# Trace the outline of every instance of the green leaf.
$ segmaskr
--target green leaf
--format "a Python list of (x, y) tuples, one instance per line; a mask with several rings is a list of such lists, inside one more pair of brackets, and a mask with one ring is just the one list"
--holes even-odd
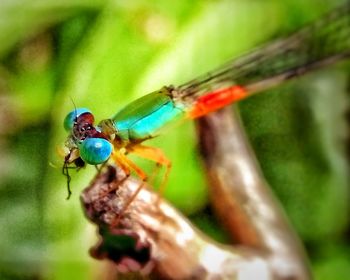
[(80, 11), (88, 9), (95, 9), (100, 8), (105, 1), (104, 0), (92, 1), (85, 0), (59, 1), (48, 0), (44, 1), (40, 0), (29, 1), (25, 0), (19, 0), (5, 1), (7, 0), (0, 2), (0, 40), (2, 43), (0, 46), (0, 58), (7, 54), (15, 44), (34, 35), (39, 32), (75, 14)]

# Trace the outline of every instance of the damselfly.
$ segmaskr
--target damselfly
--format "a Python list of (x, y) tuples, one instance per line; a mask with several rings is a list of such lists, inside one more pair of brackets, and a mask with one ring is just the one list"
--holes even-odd
[(66, 145), (69, 151), (64, 160), (63, 173), (68, 177), (68, 190), (70, 195), (68, 170), (70, 163), (82, 168), (83, 164), (99, 165), (111, 159), (129, 175), (132, 170), (145, 182), (149, 176), (126, 156), (131, 153), (155, 162), (159, 165), (167, 167), (160, 189), (161, 191), (164, 187), (171, 168), (171, 163), (160, 149), (146, 146), (142, 143), (161, 134), (162, 128), (177, 120), (197, 118), (254, 94), (273, 87), (295, 77), (299, 76), (311, 71), (350, 58), (350, 4), (348, 3), (325, 15), (313, 23), (284, 38), (266, 44), (238, 58), (228, 62), (214, 71), (192, 80), (179, 86), (167, 86), (133, 101), (111, 118), (103, 120), (95, 127), (94, 122), (94, 116), (87, 108), (74, 109), (64, 120), (64, 126), (69, 134)]

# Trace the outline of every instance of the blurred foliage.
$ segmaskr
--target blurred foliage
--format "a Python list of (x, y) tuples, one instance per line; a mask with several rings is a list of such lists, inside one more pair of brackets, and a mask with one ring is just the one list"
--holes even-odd
[[(77, 106), (90, 108), (98, 119), (107, 118), (133, 99), (166, 85), (183, 82), (207, 71), (265, 41), (292, 30), (317, 17), (340, 1), (313, 0), (223, 1), (148, 1), (144, 0), (126, 1), (51, 1), (2, 0), (0, 4), (0, 137), (0, 208), (1, 234), (0, 279), (89, 279), (98, 274), (101, 264), (88, 256), (88, 249), (95, 241), (94, 227), (87, 224), (80, 207), (78, 195), (95, 173), (92, 167), (73, 175), (73, 198), (66, 202), (65, 178), (61, 175), (62, 160), (59, 151), (65, 139), (62, 123), (65, 114), (73, 109), (72, 99)], [(349, 185), (348, 164), (345, 150), (348, 138), (345, 116), (349, 103), (347, 88), (348, 68), (343, 64), (308, 76), (242, 102), (239, 106), (248, 135), (267, 179), (277, 194), (293, 224), (307, 245), (317, 279), (345, 279), (350, 273), (349, 240), (345, 237), (348, 230)], [(150, 141), (150, 145), (161, 147), (174, 163), (166, 196), (212, 235), (222, 240), (224, 236), (202, 212), (206, 208), (208, 195), (197, 152), (193, 124), (186, 123), (169, 131), (166, 135)]]

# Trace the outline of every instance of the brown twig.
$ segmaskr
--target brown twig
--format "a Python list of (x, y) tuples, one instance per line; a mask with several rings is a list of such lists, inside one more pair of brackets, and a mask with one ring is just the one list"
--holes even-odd
[[(83, 192), (81, 197), (87, 217), (99, 226), (101, 237), (100, 243), (91, 250), (93, 256), (99, 258), (107, 258), (114, 261), (120, 271), (125, 272), (138, 271), (142, 274), (147, 274), (154, 267), (153, 275), (162, 279), (232, 279), (246, 277), (257, 271), (262, 275), (269, 276), (269, 270), (264, 260), (265, 255), (249, 248), (235, 248), (219, 244), (210, 239), (200, 232), (180, 213), (165, 201), (159, 199), (158, 194), (146, 189), (142, 189), (139, 194), (121, 218), (118, 225), (111, 226), (123, 208), (123, 201), (127, 201), (137, 188), (140, 182), (132, 178), (125, 178), (123, 173), (109, 165), (107, 170), (99, 175), (89, 187)], [(135, 246), (124, 254), (120, 251), (113, 249), (107, 241), (112, 237), (129, 237), (135, 241)], [(137, 256), (138, 251), (144, 258)]]
[(276, 279), (310, 279), (308, 264), (304, 251), (298, 238), (289, 224), (282, 209), (276, 200), (269, 186), (263, 176), (254, 154), (247, 140), (239, 118), (237, 114), (233, 114), (229, 107), (199, 120), (197, 124), (201, 150), (203, 155), (211, 193), (211, 198), (213, 206), (222, 223), (235, 241), (250, 248), (255, 248), (267, 254), (267, 261)]
[(121, 272), (137, 272), (142, 275), (150, 273), (158, 279), (308, 279), (309, 277), (304, 255), (299, 242), (287, 222), (284, 215), (262, 177), (254, 156), (248, 145), (237, 118), (233, 119), (228, 109), (199, 120), (198, 128), (212, 194), (213, 204), (219, 216), (230, 233), (239, 244), (232, 246), (227, 246), (216, 243), (198, 230), (180, 213), (155, 193), (144, 187), (124, 213), (124, 206), (141, 183), (112, 166), (107, 166), (83, 192), (81, 198), (87, 217), (99, 227), (100, 241), (90, 252), (94, 257), (111, 259), (116, 265), (116, 269)]

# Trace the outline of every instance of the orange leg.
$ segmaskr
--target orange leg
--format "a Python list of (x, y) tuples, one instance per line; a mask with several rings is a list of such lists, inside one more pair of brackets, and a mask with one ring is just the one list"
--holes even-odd
[(145, 181), (147, 180), (147, 176), (146, 173), (133, 162), (123, 153), (117, 150), (114, 150), (112, 154), (112, 158), (123, 170), (127, 175), (129, 175), (131, 170), (134, 170), (141, 180)]
[(151, 186), (154, 186), (155, 185), (154, 182), (156, 176), (159, 172), (159, 168), (160, 169), (162, 165), (158, 163), (157, 162), (153, 170), (152, 171), (151, 176), (150, 176), (148, 181)]
[(123, 160), (119, 151), (114, 150), (111, 156), (111, 157), (116, 164), (124, 171), (127, 176), (129, 176), (131, 171), (129, 170), (131, 169), (125, 161)]
[(133, 162), (129, 159), (128, 159), (126, 155), (118, 150), (114, 150), (111, 157), (117, 164), (126, 174), (128, 177), (130, 174), (131, 170), (134, 170), (139, 177), (140, 177), (143, 182), (139, 185), (137, 189), (133, 194), (129, 200), (125, 203), (118, 216), (118, 218), (110, 225), (113, 227), (118, 225), (120, 219), (127, 209), (131, 203), (144, 186), (144, 182), (148, 179), (146, 173)]
[[(143, 181), (128, 201), (124, 205), (117, 219), (110, 225), (113, 227), (117, 226), (121, 217), (138, 194), (140, 192), (148, 178), (145, 172), (141, 169), (133, 162), (122, 152), (119, 150), (115, 149), (112, 155), (112, 158), (125, 173), (129, 175), (131, 170), (134, 170), (136, 173)], [(167, 159), (161, 150), (157, 148), (149, 147), (141, 145), (136, 145), (127, 148), (127, 151), (136, 155), (143, 158), (156, 162), (157, 164), (155, 171), (158, 169), (158, 166), (166, 166), (166, 171), (164, 177), (159, 188), (160, 197), (162, 196), (171, 168), (171, 161)], [(154, 171), (151, 177), (153, 179), (155, 173)]]
[(160, 196), (162, 196), (164, 192), (165, 187), (171, 170), (171, 160), (167, 159), (162, 150), (158, 149), (159, 148), (150, 147), (139, 144), (138, 145), (132, 146), (128, 148), (128, 151), (140, 157), (153, 161), (162, 166), (166, 166), (166, 170), (163, 179), (159, 188), (159, 192)]

